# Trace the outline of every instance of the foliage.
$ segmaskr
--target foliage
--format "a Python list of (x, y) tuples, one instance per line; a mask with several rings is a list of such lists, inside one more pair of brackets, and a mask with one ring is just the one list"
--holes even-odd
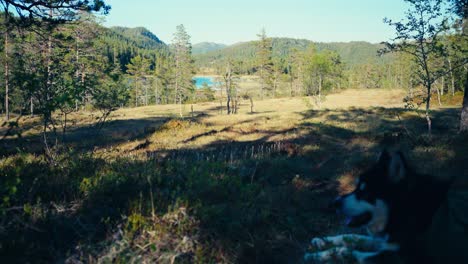
[[(98, 12), (102, 11), (106, 15), (110, 10), (110, 6), (106, 4), (104, 0), (64, 0), (42, 1), (38, 1), (32, 2), (28, 0), (1, 0), (0, 2), (6, 11), (7, 10), (13, 9), (20, 19), (20, 25), (29, 25), (32, 23), (41, 23), (40, 21), (59, 23), (75, 20), (77, 15), (81, 12)], [(51, 9), (55, 13), (54, 18), (50, 16)]]
[(256, 64), (256, 69), (255, 69), (259, 76), (261, 81), (261, 98), (263, 99), (265, 94), (265, 90), (270, 90), (273, 86), (273, 69), (272, 52), (272, 48), (271, 39), (267, 37), (265, 29), (262, 29), (261, 33), (257, 35), (259, 39), (257, 43), (257, 47), (256, 56), (257, 59)]
[[(377, 56), (378, 50), (384, 47), (383, 45), (364, 42), (334, 43), (317, 43), (309, 40), (285, 38), (271, 38), (272, 54), (272, 58), (287, 60), (295, 50), (300, 51), (305, 51), (311, 45), (315, 45), (317, 51), (328, 50), (336, 51), (341, 57), (344, 63), (349, 67), (357, 66), (365, 62), (371, 62), (377, 65), (393, 63), (393, 57), (389, 55), (382, 57)], [(195, 63), (198, 68), (205, 68), (216, 67), (223, 64), (226, 58), (244, 62), (241, 69), (241, 74), (253, 74), (256, 66), (256, 54), (258, 41), (250, 41), (229, 46), (219, 50), (213, 51), (203, 54), (199, 54), (195, 55)], [(287, 65), (282, 65), (286, 68)]]
[(174, 91), (175, 95), (174, 102), (175, 103), (180, 105), (180, 114), (182, 117), (182, 105), (184, 101), (188, 100), (193, 92), (194, 88), (194, 84), (192, 79), (194, 71), (193, 65), (192, 52), (192, 47), (190, 41), (190, 37), (187, 33), (183, 25), (178, 25), (174, 36), (172, 50), (173, 48), (174, 58)]
[(415, 69), (415, 73), (418, 80), (426, 89), (425, 97), (424, 101), (426, 105), (426, 117), (429, 135), (431, 132), (432, 124), (429, 112), (433, 86), (436, 80), (447, 73), (444, 69), (433, 64), (444, 55), (445, 48), (441, 42), (440, 36), (449, 30), (447, 20), (442, 18), (442, 0), (406, 0), (411, 6), (406, 15), (406, 20), (399, 22), (394, 22), (386, 18), (385, 22), (394, 27), (397, 35), (392, 43), (388, 42), (386, 44), (388, 51), (399, 52), (403, 52), (411, 55), (417, 68)]
[[(366, 108), (342, 110), (301, 111), (284, 119), (293, 118), (291, 125), (295, 130), (293, 137), (286, 141), (268, 142), (268, 137), (258, 140), (234, 141), (229, 144), (209, 143), (168, 150), (157, 148), (154, 152), (120, 151), (121, 144), (96, 150), (63, 152), (57, 159), (57, 165), (48, 163), (42, 155), (14, 155), (0, 160), (0, 170), (8, 174), (1, 178), (2, 195), (7, 193), (9, 203), (1, 206), (5, 214), (0, 223), (0, 258), (2, 262), (43, 260), (49, 262), (60, 260), (76, 261), (81, 260), (121, 262), (142, 261), (155, 262), (173, 258), (195, 262), (248, 262), (259, 257), (269, 261), (299, 261), (309, 237), (327, 233), (341, 225), (334, 212), (324, 209), (337, 192), (337, 180), (350, 179), (370, 162), (385, 140), (398, 140), (418, 166), (437, 156), (436, 165), (451, 168), (446, 174), (463, 171), (462, 160), (466, 158), (465, 139), (447, 131), (454, 131), (457, 113), (449, 109), (438, 111), (446, 126), (436, 130), (438, 141), (428, 141), (423, 137), (406, 135), (400, 122), (416, 135), (425, 128), (419, 124), (417, 115), (409, 114), (402, 109)], [(180, 133), (187, 131), (196, 135), (197, 122), (170, 119), (158, 129), (166, 134), (149, 134), (148, 139), (162, 142), (179, 135), (178, 141), (184, 140)], [(272, 113), (257, 121), (247, 114), (230, 130), (213, 138), (224, 137), (237, 131), (242, 135), (266, 129), (278, 113)], [(293, 133), (282, 119), (278, 131), (269, 130), (273, 139)], [(231, 122), (220, 116), (215, 121), (227, 126)], [(214, 130), (216, 125), (206, 125), (203, 132)], [(78, 139), (81, 143), (95, 139), (86, 137)], [(395, 113), (401, 116), (403, 122), (396, 119)], [(398, 133), (398, 139), (387, 134)], [(420, 166), (430, 171), (432, 167)]]
[(213, 51), (220, 50), (228, 46), (221, 44), (209, 42), (201, 42), (203, 43), (198, 43), (193, 45), (193, 54), (195, 55), (200, 54), (204, 54)]

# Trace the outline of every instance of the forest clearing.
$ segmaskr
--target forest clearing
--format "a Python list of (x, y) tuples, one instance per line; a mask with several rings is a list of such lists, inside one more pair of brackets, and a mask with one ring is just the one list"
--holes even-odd
[(458, 104), (434, 110), (434, 138), (424, 137), (425, 122), (416, 113), (405, 111), (400, 100), (403, 90), (347, 90), (328, 96), (320, 111), (313, 108), (310, 98), (274, 99), (255, 102), (255, 112), (251, 114), (248, 100), (242, 104), (235, 118), (224, 118), (217, 103), (194, 104), (194, 117), (178, 118), (178, 105), (152, 106), (118, 110), (110, 118), (108, 125), (97, 134), (90, 113), (69, 117), (80, 126), (68, 134), (69, 152), (56, 157), (57, 166), (49, 167), (43, 157), (32, 152), (40, 150), (41, 143), (33, 124), (35, 119), (25, 120), (31, 128), (19, 142), (7, 141), (7, 145), (22, 148), (20, 154), (1, 160), (2, 171), (8, 172), (16, 192), (14, 203), (25, 205), (6, 209), (7, 214), (23, 220), (13, 221), (3, 235), (15, 244), (3, 244), (5, 257), (23, 260), (40, 256), (45, 262), (67, 256), (67, 261), (137, 261), (141, 259), (169, 263), (174, 257), (181, 261), (185, 258), (205, 262), (212, 260), (223, 262), (249, 262), (253, 257), (268, 262), (300, 262), (310, 237), (340, 232), (342, 219), (323, 205), (339, 193), (351, 189), (354, 177), (374, 161), (379, 151), (386, 145), (403, 150), (420, 170), (444, 177), (454, 173), (466, 175), (467, 138), (457, 134)]
[(107, 0), (0, 0), (0, 213), (0, 263), (165, 263), (169, 264), (190, 263), (468, 263), (468, 66), (468, 4), (466, 0), (339, 1), (296, 1), (238, 0), (235, 4), (209, 0), (133, 1)]

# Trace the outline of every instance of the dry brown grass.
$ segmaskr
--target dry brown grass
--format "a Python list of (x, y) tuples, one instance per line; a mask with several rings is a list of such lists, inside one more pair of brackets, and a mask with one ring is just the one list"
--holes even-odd
[[(34, 155), (29, 155), (33, 163), (23, 165), (24, 180), (31, 179), (20, 186), (25, 198), (17, 201), (19, 205), (30, 205), (38, 200), (30, 194), (33, 188), (43, 201), (48, 194), (53, 202), (62, 202), (64, 189), (71, 202), (77, 199), (90, 208), (79, 212), (78, 219), (85, 221), (90, 215), (101, 215), (86, 226), (101, 226), (104, 220), (113, 219), (106, 226), (112, 229), (123, 223), (133, 228), (126, 231), (135, 245), (126, 244), (127, 251), (113, 262), (128, 261), (134, 257), (137, 261), (161, 255), (161, 242), (169, 252), (179, 252), (181, 241), (199, 241), (197, 249), (186, 249), (191, 253), (196, 254), (202, 263), (218, 262), (243, 263), (268, 256), (273, 261), (297, 263), (311, 237), (346, 232), (334, 212), (326, 210), (327, 203), (338, 193), (346, 193), (353, 189), (356, 176), (372, 164), (383, 147), (399, 147), (418, 172), (426, 172), (440, 176), (468, 173), (464, 167), (467, 158), (466, 138), (458, 138), (456, 131), (457, 109), (443, 108), (434, 111), (434, 137), (424, 136), (425, 120), (413, 111), (404, 111), (402, 100), (405, 93), (399, 90), (347, 90), (340, 93), (328, 95), (320, 110), (311, 98), (286, 98), (255, 101), (255, 113), (250, 113), (249, 101), (242, 102), (239, 114), (227, 116), (220, 108), (219, 102), (195, 104), (193, 115), (189, 104), (184, 107), (184, 118), (179, 118), (179, 105), (151, 106), (119, 110), (113, 113), (107, 126), (98, 135), (93, 127), (99, 114), (91, 112), (82, 112), (70, 115), (70, 123), (74, 123), (74, 129), (69, 132), (67, 144), (75, 151), (63, 154), (65, 166), (52, 166), (50, 170)], [(40, 150), (40, 118), (26, 118), (21, 125), (25, 130), (23, 140), (7, 140), (13, 151), (24, 147), (23, 153), (36, 144)], [(186, 231), (163, 220), (173, 212), (180, 212), (197, 220), (204, 227), (193, 226), (189, 220)], [(98, 257), (109, 252), (91, 243), (86, 254)], [(54, 230), (61, 218), (55, 217), (41, 227)], [(90, 229), (83, 239), (83, 245), (93, 240), (94, 232)], [(37, 241), (29, 243), (51, 249), (46, 242)], [(71, 237), (77, 237), (74, 232), (59, 229), (58, 233), (65, 233)], [(63, 247), (63, 252), (74, 252), (76, 247)], [(120, 211), (110, 218), (107, 214), (116, 208)], [(154, 201), (159, 215), (152, 215)], [(68, 224), (76, 226), (75, 218), (71, 217)], [(155, 249), (146, 248), (149, 242), (155, 243)], [(9, 234), (17, 238), (17, 232), (12, 229)], [(26, 257), (36, 258), (34, 251)], [(153, 237), (156, 232), (165, 238)], [(14, 173), (18, 168), (10, 166)]]
[[(382, 120), (381, 116), (364, 114), (355, 120), (345, 120), (333, 118), (337, 111), (345, 112), (349, 109), (362, 109), (374, 107), (395, 108), (400, 108), (404, 106), (402, 100), (405, 95), (405, 91), (397, 90), (367, 89), (369, 90), (347, 90), (326, 96), (320, 110), (314, 103), (313, 97), (306, 97), (271, 99), (254, 102), (254, 114), (250, 114), (250, 101), (241, 101), (239, 114), (227, 116), (219, 102), (213, 102), (194, 104), (192, 113), (192, 105), (183, 106), (184, 116), (189, 118), (182, 122), (164, 123), (168, 120), (179, 117), (179, 105), (163, 105), (121, 109), (113, 113), (108, 120), (112, 120), (102, 133), (105, 137), (117, 141), (111, 147), (127, 152), (138, 151), (136, 152), (198, 147), (221, 141), (230, 142), (243, 142), (259, 140), (267, 141), (282, 141), (291, 140), (303, 136), (306, 131), (299, 129), (304, 122), (318, 123), (323, 122), (327, 124), (347, 129), (366, 131), (382, 125)], [(100, 114), (96, 112), (82, 112), (69, 115), (69, 124), (73, 127), (82, 127), (82, 134), (90, 130)], [(27, 117), (21, 124), (24, 128), (23, 135), (28, 136), (38, 135), (42, 128), (38, 117), (31, 118)], [(304, 118), (306, 112), (319, 110), (321, 114), (314, 117)], [(191, 138), (210, 131), (218, 131), (192, 140)], [(144, 149), (136, 147), (148, 141)], [(94, 138), (85, 138), (86, 141)]]

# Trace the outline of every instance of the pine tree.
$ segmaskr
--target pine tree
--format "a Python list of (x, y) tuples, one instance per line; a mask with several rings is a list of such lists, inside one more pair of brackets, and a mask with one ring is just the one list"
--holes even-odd
[(139, 99), (144, 86), (146, 87), (145, 91), (144, 104), (148, 106), (148, 98), (147, 87), (144, 83), (144, 79), (148, 72), (150, 68), (150, 64), (149, 60), (138, 55), (138, 56), (132, 58), (130, 62), (127, 66), (127, 72), (133, 76), (134, 88), (134, 92), (135, 96), (134, 98), (136, 108), (138, 105)]
[(272, 88), (273, 83), (273, 79), (272, 75), (273, 71), (272, 52), (272, 43), (271, 39), (267, 37), (265, 29), (263, 28), (260, 34), (257, 35), (260, 39), (257, 44), (257, 62), (258, 72), (261, 82), (261, 98), (263, 99), (265, 95), (265, 91)]
[(174, 64), (174, 103), (179, 104), (180, 106), (180, 116), (183, 117), (182, 108), (182, 104), (188, 99), (194, 88), (193, 79), (194, 69), (192, 55), (192, 47), (190, 41), (190, 37), (186, 31), (185, 27), (182, 24), (177, 26), (176, 31), (174, 35), (173, 42)]

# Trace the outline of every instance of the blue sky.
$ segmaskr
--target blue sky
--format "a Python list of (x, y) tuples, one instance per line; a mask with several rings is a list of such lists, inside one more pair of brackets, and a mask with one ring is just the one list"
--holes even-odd
[(345, 42), (361, 40), (375, 43), (387, 40), (393, 36), (393, 30), (382, 22), (384, 17), (396, 19), (402, 18), (406, 9), (406, 5), (403, 0), (289, 0), (285, 1), (271, 0), (146, 0), (106, 0), (113, 7), (110, 13), (106, 18), (105, 26), (146, 27), (166, 43), (170, 43), (177, 24), (184, 24), (194, 44), (205, 41), (229, 44), (256, 39), (256, 36), (264, 26), (269, 37), (282, 37), (303, 38), (323, 42), (330, 42), (341, 41)]

